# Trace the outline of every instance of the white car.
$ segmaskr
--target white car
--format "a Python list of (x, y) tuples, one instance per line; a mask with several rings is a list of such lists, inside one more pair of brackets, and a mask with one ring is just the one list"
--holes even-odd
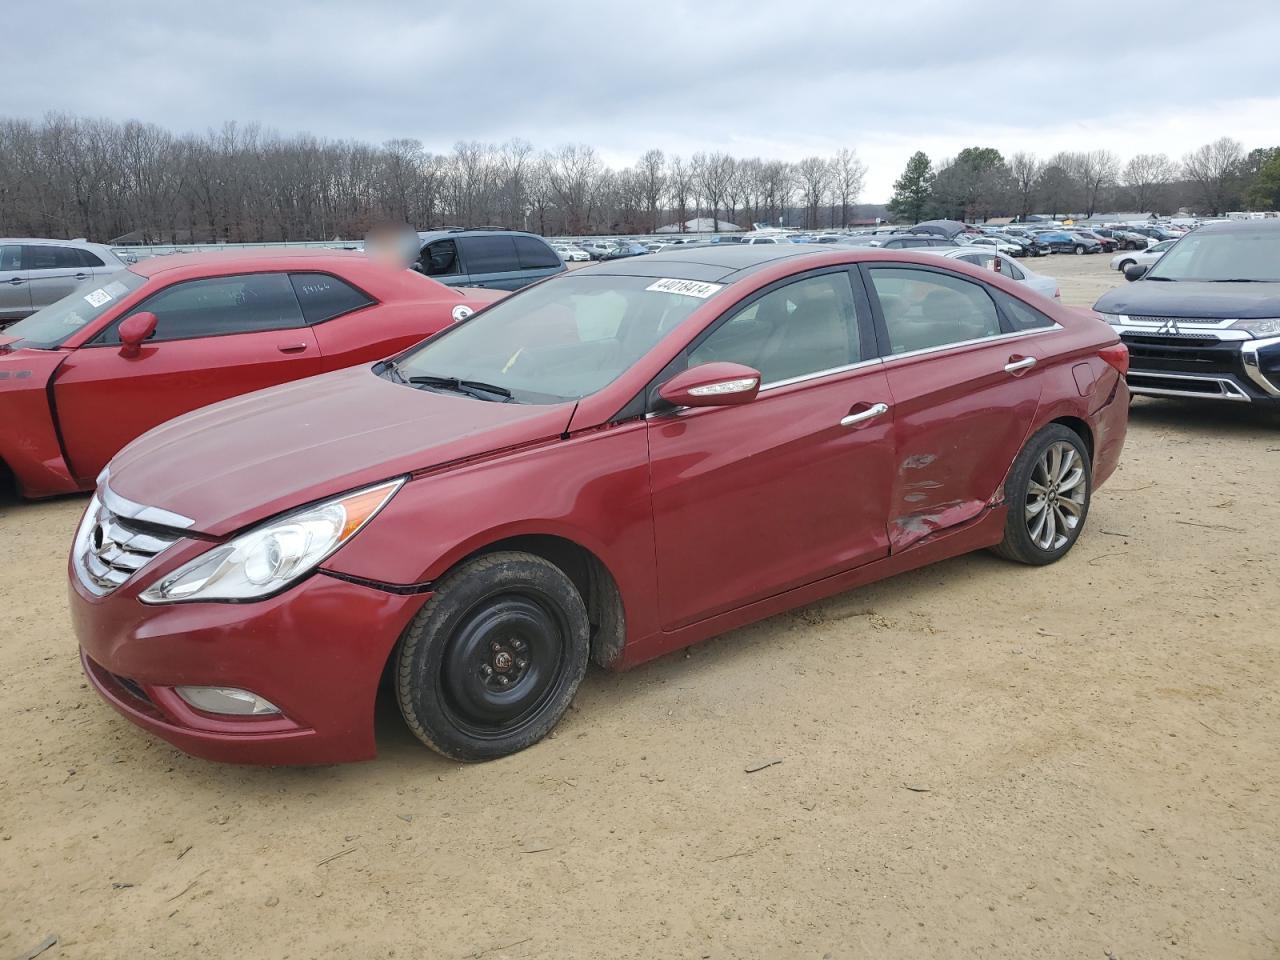
[(788, 244), (793, 242), (789, 236), (777, 234), (771, 235), (755, 236), (749, 235), (743, 238), (742, 243), (750, 245), (763, 245)]
[(1122, 272), (1130, 265), (1140, 265), (1151, 266), (1178, 240), (1170, 239), (1157, 242), (1141, 251), (1128, 251), (1118, 254), (1111, 260), (1110, 265), (1112, 269)]
[(923, 251), (938, 256), (960, 260), (987, 269), (994, 270), (1049, 299), (1060, 299), (1060, 288), (1057, 280), (1046, 275), (1034, 272), (1005, 254), (987, 249), (974, 249), (972, 245), (952, 248), (936, 248)]
[(558, 253), (565, 262), (589, 262), (591, 258), (587, 252), (578, 247), (567, 244), (552, 244), (553, 249)]
[[(967, 245), (971, 245), (994, 247), (998, 252), (1012, 256), (1023, 252), (1023, 247), (998, 238), (989, 236), (968, 236), (965, 240), (961, 241)], [(958, 235), (958, 239), (966, 235)]]

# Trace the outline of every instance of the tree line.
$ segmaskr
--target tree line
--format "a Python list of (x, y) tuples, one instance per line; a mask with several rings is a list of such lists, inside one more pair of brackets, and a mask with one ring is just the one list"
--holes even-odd
[(1060, 152), (1043, 160), (1028, 152), (1017, 152), (1006, 158), (993, 147), (969, 147), (935, 167), (925, 152), (914, 153), (896, 184), (889, 208), (896, 219), (914, 222), (928, 218), (974, 220), (1041, 213), (1057, 216), (1122, 211), (1168, 215), (1183, 210), (1203, 216), (1219, 216), (1233, 210), (1280, 210), (1280, 147), (1258, 148), (1246, 153), (1239, 141), (1225, 137), (1199, 147), (1176, 161), (1163, 153), (1138, 154), (1122, 164), (1117, 154), (1105, 149), (1080, 152)]
[(0, 235), (26, 235), (146, 243), (261, 242), (362, 237), (372, 224), (388, 220), (407, 222), (416, 228), (498, 225), (553, 235), (650, 232), (666, 223), (708, 217), (746, 227), (757, 222), (811, 228), (848, 225), (855, 217), (866, 169), (852, 149), (790, 163), (704, 151), (685, 158), (650, 149), (631, 167), (611, 169), (591, 146), (572, 144), (543, 151), (518, 138), (499, 144), (460, 141), (448, 152), (435, 154), (413, 139), (393, 139), (380, 145), (302, 135), (282, 136), (254, 125), (228, 124), (204, 134), (177, 135), (155, 124), (51, 114), (39, 121), (0, 118)]

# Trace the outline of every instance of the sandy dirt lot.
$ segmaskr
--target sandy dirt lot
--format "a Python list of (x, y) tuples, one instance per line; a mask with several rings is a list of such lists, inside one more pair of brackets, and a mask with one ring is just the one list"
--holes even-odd
[[(516, 757), (476, 767), (448, 763), (416, 745), (390, 710), (381, 718), (379, 760), (337, 769), (253, 769), (196, 762), (135, 729), (97, 699), (82, 679), (64, 605), (64, 559), (83, 498), (0, 508), (0, 958), (19, 956), (53, 933), (60, 940), (43, 958), (173, 957), (758, 957), (1275, 958), (1280, 956), (1280, 664), (1274, 613), (1280, 601), (1280, 421), (1243, 410), (1138, 401), (1122, 470), (1096, 496), (1086, 533), (1066, 560), (1046, 570), (1015, 567), (986, 554), (970, 555), (764, 622), (620, 676), (593, 672), (554, 738)], [(1036, 269), (1061, 278), (1066, 301), (1085, 304), (1117, 281), (1102, 256), (1035, 260)]]

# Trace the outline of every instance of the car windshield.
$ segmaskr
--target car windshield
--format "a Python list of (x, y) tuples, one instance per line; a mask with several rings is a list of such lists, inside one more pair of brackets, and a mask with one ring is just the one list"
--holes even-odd
[(147, 279), (128, 270), (122, 270), (103, 277), (99, 285), (87, 293), (77, 291), (34, 313), (3, 331), (4, 336), (17, 338), (14, 348), (52, 349), (60, 345), (80, 329), (94, 321), (115, 305), (118, 300), (144, 284)]
[[(390, 374), (411, 383), (417, 378), (445, 378), (476, 396), (495, 386), (483, 400), (509, 393), (513, 401), (529, 403), (552, 403), (576, 400), (600, 390), (623, 373), (720, 287), (714, 284), (649, 277), (597, 275), (563, 275), (497, 303), (398, 359)], [(424, 383), (430, 389), (448, 388), (448, 384)]]
[(1188, 234), (1170, 247), (1148, 274), (1151, 278), (1193, 281), (1223, 281), (1234, 280), (1280, 282), (1280, 230), (1272, 228)]

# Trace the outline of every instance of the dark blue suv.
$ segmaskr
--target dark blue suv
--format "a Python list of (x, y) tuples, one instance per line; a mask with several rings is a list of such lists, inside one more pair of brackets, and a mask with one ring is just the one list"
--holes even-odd
[(559, 254), (540, 236), (523, 232), (492, 229), (450, 229), (418, 233), (421, 254), (412, 268), (447, 285), (514, 290), (567, 269)]

